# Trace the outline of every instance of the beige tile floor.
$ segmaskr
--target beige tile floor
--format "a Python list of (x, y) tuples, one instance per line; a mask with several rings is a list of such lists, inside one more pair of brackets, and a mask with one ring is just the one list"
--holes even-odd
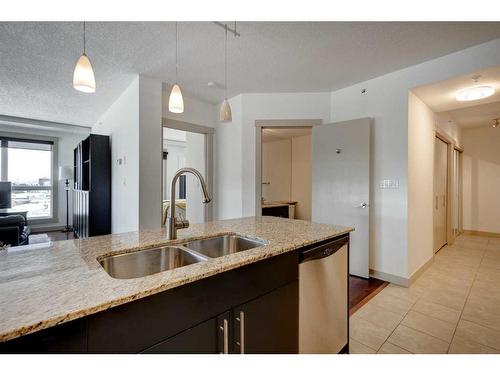
[(352, 316), (350, 322), (350, 351), (354, 354), (382, 353), (386, 354), (409, 353), (500, 353), (500, 238), (461, 235), (453, 245), (445, 247), (435, 255), (433, 264), (408, 289), (390, 284)]

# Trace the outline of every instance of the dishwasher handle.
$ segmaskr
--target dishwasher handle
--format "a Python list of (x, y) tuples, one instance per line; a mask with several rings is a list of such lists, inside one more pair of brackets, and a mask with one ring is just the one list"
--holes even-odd
[(327, 257), (333, 254), (349, 242), (349, 235), (344, 236), (334, 240), (318, 246), (308, 249), (304, 250), (299, 253), (299, 262), (302, 263)]

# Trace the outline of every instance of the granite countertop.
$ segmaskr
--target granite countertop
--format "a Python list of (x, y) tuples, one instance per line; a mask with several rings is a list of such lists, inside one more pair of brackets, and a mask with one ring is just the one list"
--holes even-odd
[[(350, 232), (352, 228), (318, 224), (303, 221), (269, 217), (250, 217), (240, 219), (217, 221), (201, 224), (193, 224), (191, 228), (177, 231), (179, 239), (172, 241), (166, 240), (166, 229), (148, 230), (96, 237), (80, 240), (57, 241), (40, 248), (18, 250), (14, 247), (0, 251), (0, 342), (14, 338), (88, 315), (122, 304), (270, 257), (313, 243)], [(107, 274), (96, 259), (107, 255), (128, 252), (161, 245), (185, 242), (186, 238), (202, 238), (228, 233), (233, 233), (268, 240), (268, 245), (136, 279), (114, 279)]]

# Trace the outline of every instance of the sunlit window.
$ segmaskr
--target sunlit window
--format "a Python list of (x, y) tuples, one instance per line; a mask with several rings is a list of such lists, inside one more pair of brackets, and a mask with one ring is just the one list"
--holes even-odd
[(27, 211), (28, 218), (35, 219), (45, 219), (53, 217), (53, 185), (54, 181), (53, 170), (53, 142), (47, 141), (34, 140), (0, 137), (0, 181), (10, 181), (12, 185), (11, 204), (11, 208), (21, 211)]

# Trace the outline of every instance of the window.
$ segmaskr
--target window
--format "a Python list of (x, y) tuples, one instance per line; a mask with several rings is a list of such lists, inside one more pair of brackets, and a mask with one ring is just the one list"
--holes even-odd
[(15, 209), (24, 210), (28, 212), (28, 218), (34, 220), (54, 218), (54, 189), (53, 162), (54, 142), (50, 141), (9, 137), (0, 136), (0, 181), (10, 181), (12, 185), (12, 192), (11, 207)]

